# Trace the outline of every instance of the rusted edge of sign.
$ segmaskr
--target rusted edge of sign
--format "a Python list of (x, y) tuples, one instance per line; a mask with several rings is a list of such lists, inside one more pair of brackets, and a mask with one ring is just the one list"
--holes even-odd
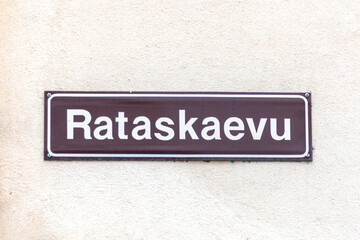
[[(244, 162), (257, 161), (265, 162), (266, 161), (297, 162), (309, 162), (313, 160), (313, 157), (311, 115), (311, 92), (305, 92), (294, 93), (282, 92), (278, 93), (270, 92), (192, 92), (133, 92), (132, 91), (128, 92), (98, 91), (94, 92), (78, 91), (45, 91), (44, 96), (44, 160), (62, 160), (66, 161), (91, 160), (121, 161), (125, 160), (132, 161), (186, 161), (184, 162), (191, 161), (240, 161)], [(48, 114), (49, 104), (54, 95), (55, 94), (81, 94), (124, 94), (135, 95), (139, 94), (154, 95), (161, 95), (165, 94), (178, 95), (194, 95), (198, 94), (205, 95), (209, 95), (213, 94), (220, 95), (269, 95), (275, 95), (279, 96), (284, 95), (297, 95), (304, 99), (307, 110), (306, 114), (307, 116), (307, 153), (305, 152), (302, 157), (297, 158), (281, 157), (251, 157), (253, 156), (245, 157), (231, 157), (231, 155), (218, 157), (214, 156), (209, 157), (208, 155), (215, 155), (213, 154), (184, 154), (187, 156), (180, 156), (183, 154), (117, 154), (120, 155), (130, 155), (128, 156), (111, 156), (111, 154), (107, 154), (107, 156), (87, 156), (90, 154), (70, 154), (73, 156), (59, 156), (51, 152), (49, 145), (49, 137), (50, 131), (48, 123), (50, 119), (50, 115)], [(138, 155), (135, 157), (129, 156), (131, 155)], [(197, 155), (195, 156), (188, 156), (190, 155)], [(175, 156), (169, 156), (171, 155), (177, 155)]]

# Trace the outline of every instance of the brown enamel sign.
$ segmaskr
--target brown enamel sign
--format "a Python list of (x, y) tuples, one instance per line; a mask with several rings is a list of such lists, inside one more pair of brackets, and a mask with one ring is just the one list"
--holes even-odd
[(45, 92), (45, 160), (52, 160), (207, 160), (237, 160), (250, 161), (254, 160), (277, 161), (312, 161), (311, 126), (311, 97), (309, 93), (202, 93), (126, 92), (50, 92)]

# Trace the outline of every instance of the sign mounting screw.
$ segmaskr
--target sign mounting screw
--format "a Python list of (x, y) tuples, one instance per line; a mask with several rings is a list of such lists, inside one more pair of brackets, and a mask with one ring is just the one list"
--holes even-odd
[(310, 157), (310, 156), (309, 152), (306, 156), (306, 157)]
[(51, 93), (47, 93), (47, 97), (50, 97), (51, 95)]
[(311, 95), (309, 93), (305, 93), (305, 97), (309, 97)]
[(50, 159), (51, 155), (49, 152), (47, 155)]

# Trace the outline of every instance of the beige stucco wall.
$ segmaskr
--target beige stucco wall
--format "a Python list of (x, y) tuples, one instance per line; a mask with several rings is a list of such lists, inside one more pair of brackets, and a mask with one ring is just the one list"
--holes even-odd
[[(267, 239), (360, 239), (360, 19), (360, 0), (311, 1), (280, 0), (262, 1), (187, 0), (181, 1), (50, 1), (0, 0), (0, 239)], [(311, 91), (313, 95), (313, 130), (314, 160), (311, 164), (271, 162), (256, 163), (231, 162), (106, 162), (66, 161), (48, 162), (43, 160), (43, 90), (163, 91)]]

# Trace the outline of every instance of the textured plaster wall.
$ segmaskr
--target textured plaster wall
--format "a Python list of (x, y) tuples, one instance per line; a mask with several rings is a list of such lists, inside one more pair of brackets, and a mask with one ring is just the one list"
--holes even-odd
[[(153, 1), (50, 1), (0, 0), (0, 239), (259, 239), (360, 239), (360, 0), (312, 1), (308, 0), (234, 1), (215, 0)], [(43, 90), (127, 91), (132, 90), (155, 91), (313, 91), (313, 129), (314, 159), (313, 163), (173, 162), (106, 162), (66, 161), (48, 162), (43, 160)]]

